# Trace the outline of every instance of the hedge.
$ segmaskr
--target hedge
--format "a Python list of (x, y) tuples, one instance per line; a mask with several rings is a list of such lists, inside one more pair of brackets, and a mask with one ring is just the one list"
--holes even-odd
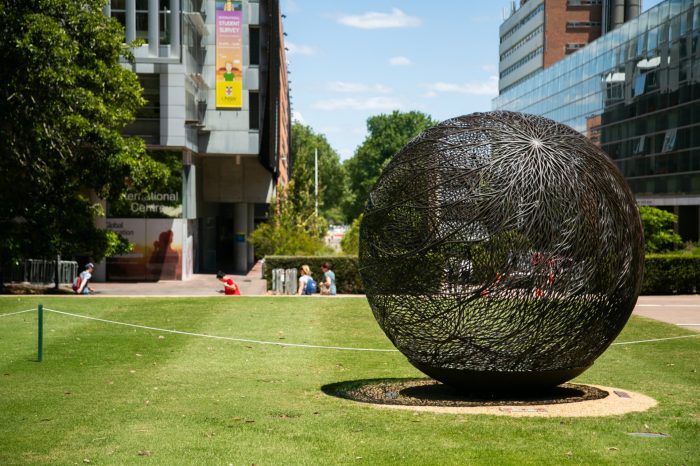
[[(691, 294), (700, 292), (700, 257), (674, 254), (650, 254), (645, 257), (645, 267), (642, 285), (641, 294), (645, 295), (658, 294)], [(318, 280), (322, 278), (321, 264), (327, 261), (332, 264), (332, 269), (336, 275), (337, 293), (342, 294), (363, 294), (364, 291), (358, 269), (358, 256), (266, 256), (263, 277), (267, 282), (267, 288), (271, 290), (271, 270), (277, 268), (294, 268), (298, 270), (303, 264), (310, 265), (313, 277)]]
[(700, 292), (700, 257), (694, 256), (686, 256), (674, 254), (650, 254), (645, 257), (645, 268), (641, 294), (690, 294)]
[(323, 273), (320, 266), (325, 262), (330, 262), (336, 277), (336, 286), (338, 294), (364, 294), (364, 291), (358, 269), (358, 260), (357, 256), (264, 256), (263, 278), (267, 281), (267, 290), (271, 289), (271, 278), (272, 270), (278, 268), (289, 269), (293, 268), (299, 270), (300, 267), (305, 264), (309, 266), (311, 270), (313, 278), (318, 282), (322, 279)]

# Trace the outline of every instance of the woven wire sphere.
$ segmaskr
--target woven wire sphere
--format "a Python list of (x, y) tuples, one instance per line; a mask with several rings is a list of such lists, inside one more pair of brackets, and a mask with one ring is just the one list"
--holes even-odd
[(370, 195), (360, 229), (360, 272), (372, 312), (386, 335), (414, 366), (433, 378), (463, 390), (516, 391), (555, 386), (583, 373), (620, 333), (633, 309), (640, 291), (643, 268), (643, 235), (638, 209), (624, 178), (599, 148), (573, 129), (542, 117), (511, 112), (487, 112), (447, 120), (419, 135), (398, 152), (384, 169)]

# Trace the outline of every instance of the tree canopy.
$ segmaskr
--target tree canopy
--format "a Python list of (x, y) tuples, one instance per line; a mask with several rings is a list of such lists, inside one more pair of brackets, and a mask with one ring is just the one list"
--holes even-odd
[(304, 190), (297, 193), (299, 197), (295, 203), (288, 197), (290, 193), (295, 191), (295, 181), (291, 181), (288, 187), (282, 192), (276, 205), (272, 206), (272, 216), (267, 222), (259, 224), (251, 235), (249, 240), (254, 244), (256, 256), (261, 257), (268, 255), (313, 255), (329, 252), (322, 239), (326, 229), (327, 225), (323, 218), (316, 216), (314, 212), (314, 203), (308, 192)]
[(409, 141), (423, 131), (437, 123), (429, 116), (419, 111), (403, 112), (395, 111), (390, 114), (384, 114), (370, 117), (367, 121), (368, 136), (352, 157), (345, 162), (352, 198), (348, 203), (345, 212), (348, 219), (355, 219), (363, 212), (368, 197), (386, 163)]
[(294, 186), (290, 194), (292, 202), (300, 203), (301, 193), (307, 193), (313, 199), (315, 192), (314, 178), (315, 150), (318, 150), (319, 193), (319, 216), (326, 218), (329, 222), (343, 223), (345, 219), (341, 210), (344, 201), (347, 196), (347, 184), (345, 170), (336, 151), (330, 145), (324, 135), (316, 134), (310, 127), (295, 121), (292, 126), (292, 143), (291, 148), (293, 164), (292, 169), (292, 176), (294, 180)]
[(0, 3), (0, 101), (0, 134), (6, 151), (0, 159), (3, 181), (0, 185), (0, 249), (4, 254), (0, 261), (34, 257), (72, 256), (78, 253), (99, 261), (104, 255), (126, 250), (128, 244), (114, 233), (96, 228), (95, 217), (102, 213), (98, 198), (109, 201), (122, 197), (128, 184), (138, 188), (149, 189), (166, 183), (168, 170), (145, 154), (143, 140), (122, 138), (121, 131), (133, 119), (135, 111), (143, 102), (137, 75), (120, 65), (120, 58), (130, 51), (123, 44), (123, 29), (117, 21), (102, 14), (103, 0), (6, 0)]

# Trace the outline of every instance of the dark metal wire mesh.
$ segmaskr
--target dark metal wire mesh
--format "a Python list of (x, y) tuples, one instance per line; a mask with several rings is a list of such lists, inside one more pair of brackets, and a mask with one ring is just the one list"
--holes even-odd
[(396, 154), (382, 173), (368, 201), (360, 232), (360, 269), (367, 296), (377, 322), (397, 348), (418, 368), (441, 381), (461, 387), (491, 387), (513, 381), (525, 387), (561, 383), (588, 368), (620, 332), (632, 312), (640, 289), (643, 265), (643, 239), (638, 209), (624, 179), (604, 153), (576, 131), (546, 118), (510, 112), (479, 113), (448, 120), (422, 133)]

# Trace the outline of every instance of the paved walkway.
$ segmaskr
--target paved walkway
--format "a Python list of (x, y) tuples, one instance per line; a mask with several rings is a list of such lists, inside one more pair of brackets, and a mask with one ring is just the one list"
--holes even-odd
[(634, 314), (678, 325), (684, 328), (691, 330), (700, 331), (700, 295), (676, 295), (674, 296), (640, 296), (635, 307)]
[[(194, 274), (190, 279), (181, 281), (135, 282), (112, 282), (92, 283), (91, 287), (95, 291), (95, 295), (106, 296), (217, 296), (223, 294), (223, 284), (216, 278), (215, 274)], [(247, 275), (239, 275), (229, 274), (239, 286), (242, 295), (266, 295), (266, 282), (262, 278), (262, 265), (258, 261)]]

